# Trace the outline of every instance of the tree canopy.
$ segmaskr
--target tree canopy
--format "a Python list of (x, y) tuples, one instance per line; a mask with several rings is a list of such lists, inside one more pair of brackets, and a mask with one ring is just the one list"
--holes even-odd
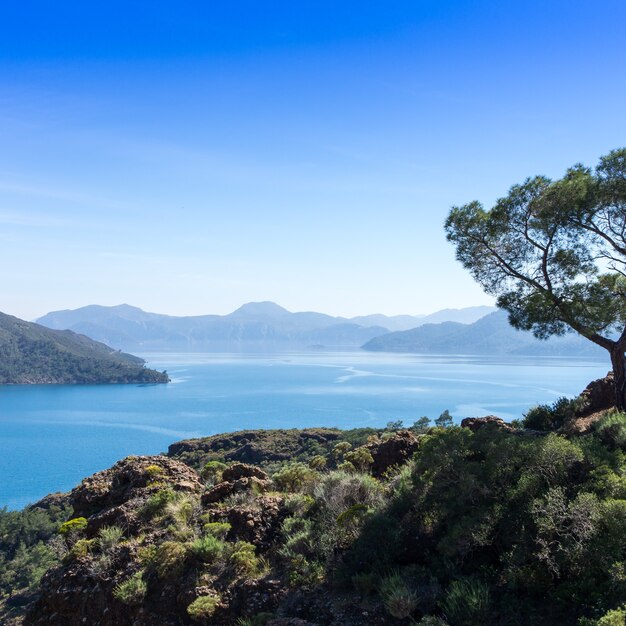
[(542, 176), (530, 178), (515, 186), (488, 211), (477, 201), (452, 209), (445, 223), (447, 239), (455, 244), (457, 257), (487, 292), (497, 296), (497, 305), (508, 312), (511, 324), (517, 328), (532, 331), (539, 339), (575, 331), (610, 352), (616, 387), (616, 405), (621, 409), (626, 408), (626, 380), (624, 374), (624, 354), (626, 347), (626, 149), (618, 149), (601, 158), (595, 170), (578, 164), (570, 168), (562, 178), (554, 181)]

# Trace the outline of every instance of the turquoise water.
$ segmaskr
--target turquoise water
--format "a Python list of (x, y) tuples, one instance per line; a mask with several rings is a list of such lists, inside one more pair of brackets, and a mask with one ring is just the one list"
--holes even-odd
[(263, 356), (255, 355), (144, 355), (152, 368), (167, 369), (174, 382), (168, 385), (143, 386), (127, 385), (97, 386), (0, 386), (0, 506), (20, 507), (52, 491), (69, 490), (87, 475), (107, 467), (126, 455), (159, 453), (175, 440), (249, 428), (332, 426), (346, 428), (364, 426), (378, 427), (399, 419), (410, 425), (423, 414), (435, 419), (445, 408), (457, 419), (494, 413), (508, 420), (517, 417), (534, 404), (577, 394), (590, 380), (606, 374), (608, 362), (590, 359), (428, 356), (357, 353), (314, 353)]

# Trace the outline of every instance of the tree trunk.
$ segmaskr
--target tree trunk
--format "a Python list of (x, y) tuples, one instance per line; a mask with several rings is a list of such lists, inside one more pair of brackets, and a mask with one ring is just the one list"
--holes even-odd
[(619, 411), (626, 412), (626, 360), (624, 352), (625, 347), (621, 341), (611, 350), (611, 360), (614, 377), (615, 399), (615, 405)]

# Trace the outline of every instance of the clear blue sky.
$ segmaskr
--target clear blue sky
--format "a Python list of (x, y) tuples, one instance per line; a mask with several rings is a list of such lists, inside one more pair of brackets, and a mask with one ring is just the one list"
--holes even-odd
[(30, 319), (54, 309), (127, 302), (149, 310), (173, 314), (226, 313), (246, 301), (271, 299), (293, 310), (318, 310), (334, 314), (416, 313), (491, 302), (454, 259), (453, 249), (445, 240), (442, 224), (451, 205), (478, 199), (488, 205), (512, 185), (537, 172), (556, 177), (575, 161), (594, 164), (599, 156), (626, 143), (626, 2), (620, 1), (533, 0), (497, 2), (460, 0), (265, 2), (33, 2), (4, 2), (0, 14), (0, 310)]

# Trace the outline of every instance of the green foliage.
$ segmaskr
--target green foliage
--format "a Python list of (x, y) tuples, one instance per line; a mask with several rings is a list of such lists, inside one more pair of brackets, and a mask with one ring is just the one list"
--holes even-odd
[(78, 539), (71, 548), (69, 554), (70, 558), (83, 558), (91, 554), (97, 542), (95, 539)]
[(615, 343), (614, 334), (622, 335), (626, 321), (625, 275), (626, 265), (626, 149), (619, 149), (603, 157), (594, 171), (579, 164), (570, 168), (560, 180), (553, 181), (543, 176), (536, 176), (514, 186), (487, 212), (478, 201), (452, 208), (445, 225), (448, 240), (455, 244), (457, 257), (487, 292), (497, 297), (497, 305), (507, 311), (512, 325), (519, 329), (531, 330), (539, 339), (574, 331), (611, 352), (619, 409), (626, 409), (623, 384), (625, 340)]
[(226, 522), (209, 522), (203, 525), (203, 531), (207, 534), (211, 535), (219, 539), (225, 539), (226, 535), (230, 532), (231, 528), (231, 524)]
[(17, 384), (34, 382), (68, 384), (135, 383), (168, 382), (167, 375), (144, 367), (142, 359), (112, 349), (83, 335), (52, 330), (40, 325), (31, 323), (0, 313), (0, 384)]
[(482, 623), (487, 623), (490, 607), (489, 588), (484, 582), (468, 578), (452, 581), (447, 590), (441, 603), (441, 607), (448, 620), (454, 625), (465, 626), (471, 626)]
[(146, 503), (142, 506), (141, 513), (143, 517), (152, 518), (162, 513), (167, 505), (175, 500), (177, 496), (175, 491), (169, 487), (158, 491), (150, 496)]
[(430, 426), (431, 420), (427, 416), (422, 416), (417, 420), (413, 423), (412, 430), (419, 432), (425, 432)]
[(260, 560), (256, 555), (256, 549), (254, 545), (248, 542), (238, 541), (233, 545), (229, 556), (228, 561), (231, 566), (237, 574), (248, 577), (252, 577), (256, 576), (260, 573), (262, 565)]
[(551, 405), (542, 404), (532, 408), (525, 414), (522, 424), (524, 428), (544, 431), (555, 430), (559, 428), (565, 423), (574, 418), (578, 412), (584, 408), (584, 400), (580, 398), (569, 399), (561, 397)]
[(411, 616), (416, 609), (418, 604), (418, 596), (414, 589), (411, 588), (399, 572), (395, 572), (390, 575), (383, 578), (380, 583), (379, 591), (388, 612), (394, 617), (399, 619), (403, 619)]
[(153, 566), (159, 578), (164, 578), (176, 576), (183, 569), (189, 553), (187, 545), (181, 542), (175, 541), (165, 541), (158, 545), (154, 554), (150, 555), (152, 559), (150, 564)]
[(223, 553), (225, 548), (225, 542), (215, 536), (208, 534), (193, 541), (190, 545), (190, 551), (200, 560), (207, 563), (212, 563), (219, 559)]
[(345, 454), (345, 462), (351, 463), (358, 471), (365, 471), (373, 464), (374, 460), (370, 451), (364, 447), (360, 447)]
[(187, 608), (187, 612), (192, 620), (203, 623), (208, 623), (208, 621), (214, 614), (220, 603), (220, 598), (217, 596), (210, 596), (200, 596), (193, 601)]
[(447, 428), (453, 425), (453, 419), (449, 411), (450, 410), (445, 409), (435, 420), (435, 426), (442, 428)]
[(278, 489), (285, 491), (294, 492), (302, 490), (308, 484), (312, 483), (317, 475), (317, 473), (311, 469), (306, 464), (298, 462), (292, 462), (284, 467), (272, 476), (273, 480)]
[(327, 465), (327, 461), (325, 457), (321, 455), (315, 455), (309, 462), (309, 466), (312, 470), (319, 471), (324, 469)]
[(405, 427), (402, 420), (394, 420), (396, 421), (391, 421), (387, 422), (386, 427), (387, 430), (394, 431), (400, 430)]
[(62, 535), (67, 537), (71, 537), (76, 535), (80, 533), (86, 529), (88, 522), (86, 518), (82, 517), (77, 517), (79, 518), (74, 518), (62, 523), (59, 527), (58, 532)]
[(136, 605), (141, 603), (144, 599), (147, 592), (147, 584), (142, 576), (142, 572), (137, 572), (117, 585), (116, 586), (113, 591), (113, 596), (118, 600), (127, 605)]
[(117, 546), (124, 535), (123, 529), (118, 526), (115, 525), (111, 526), (107, 526), (100, 529), (97, 541), (99, 549), (104, 553), (107, 553), (113, 550)]
[(203, 480), (208, 482), (215, 483), (220, 482), (223, 471), (228, 467), (226, 464), (216, 460), (212, 460), (207, 462), (202, 469), (200, 473)]
[(626, 414), (622, 413), (612, 413), (602, 418), (594, 424), (594, 429), (600, 438), (603, 444), (611, 450), (617, 449), (626, 451)]
[(147, 466), (144, 470), (148, 477), (153, 480), (159, 478), (163, 477), (165, 475), (165, 471), (160, 465), (152, 464)]

